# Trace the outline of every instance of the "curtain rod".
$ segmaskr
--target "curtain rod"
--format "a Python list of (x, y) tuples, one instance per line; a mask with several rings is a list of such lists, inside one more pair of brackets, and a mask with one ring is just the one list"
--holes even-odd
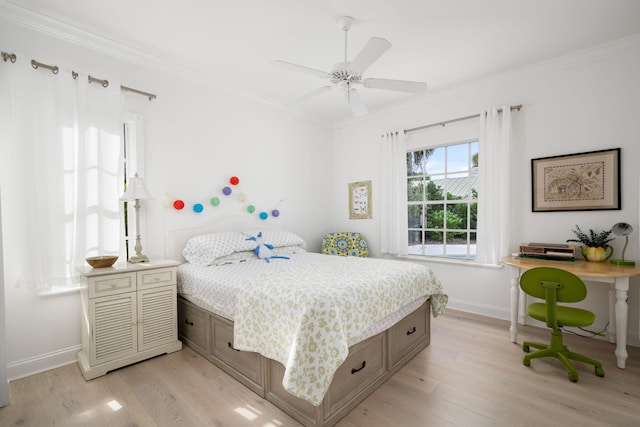
[[(131, 92), (148, 97), (149, 101), (150, 101), (158, 97), (155, 94), (143, 91), (122, 85), (120, 87), (121, 91)], [(54, 74), (58, 74), (59, 70), (58, 66), (45, 64), (32, 59), (31, 64), (34, 69), (38, 69), (40, 67), (50, 70)], [(17, 57), (14, 53), (0, 52), (0, 55), (5, 62), (9, 61), (12, 63), (16, 62)], [(109, 83), (107, 79), (98, 79), (90, 75), (88, 77), (89, 84), (95, 82), (100, 84), (104, 87), (108, 87)], [(72, 70), (71, 74), (74, 79), (78, 78), (78, 73)]]
[[(416, 131), (426, 129), (431, 127), (440, 126), (444, 126), (451, 123), (467, 120), (480, 117), (480, 114), (476, 114), (472, 115), (448, 120), (408, 129), (404, 131), (405, 134)], [(523, 108), (522, 103), (518, 105), (510, 106), (510, 112), (515, 110), (519, 111)], [(502, 109), (499, 109), (498, 112), (502, 112)]]

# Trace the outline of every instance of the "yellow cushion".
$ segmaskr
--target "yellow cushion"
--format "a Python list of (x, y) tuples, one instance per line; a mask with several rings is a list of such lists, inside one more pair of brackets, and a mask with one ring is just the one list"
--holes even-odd
[(368, 257), (368, 245), (363, 235), (355, 232), (334, 232), (332, 233), (328, 233), (324, 236), (322, 244), (322, 253), (325, 254), (345, 256), (349, 256)]

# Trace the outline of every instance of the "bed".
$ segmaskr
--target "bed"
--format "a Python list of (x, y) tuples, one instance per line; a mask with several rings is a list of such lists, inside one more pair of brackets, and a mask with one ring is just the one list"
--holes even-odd
[[(447, 299), (441, 284), (430, 269), (414, 263), (378, 259), (335, 256), (306, 252), (304, 241), (279, 225), (244, 217), (228, 217), (205, 227), (167, 231), (166, 257), (184, 262), (178, 268), (178, 321), (180, 340), (228, 373), (254, 392), (276, 405), (306, 426), (332, 426), (430, 343), (430, 312), (435, 316), (443, 312)], [(259, 257), (253, 252), (258, 243), (269, 243), (269, 249)]]

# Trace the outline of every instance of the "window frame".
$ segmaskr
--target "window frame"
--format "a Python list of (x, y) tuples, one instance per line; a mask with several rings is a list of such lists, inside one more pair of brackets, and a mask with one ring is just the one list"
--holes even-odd
[[(408, 148), (407, 153), (407, 206), (408, 224), (407, 233), (408, 256), (443, 260), (473, 262), (476, 256), (477, 222), (477, 207), (480, 202), (480, 198), (477, 192), (477, 181), (475, 187), (471, 178), (481, 172), (473, 159), (479, 152), (479, 138), (475, 137), (446, 143), (429, 145), (424, 147)], [(412, 173), (409, 156), (415, 152), (425, 151), (444, 149), (444, 164), (442, 170), (434, 173), (428, 171), (426, 167), (428, 156), (424, 156), (421, 160), (423, 166), (420, 173)], [(467, 145), (467, 167), (462, 170), (449, 170), (449, 151), (451, 147)], [(454, 228), (449, 228), (446, 219), (447, 208), (461, 204), (466, 205), (466, 223), (464, 227)], [(447, 191), (447, 185), (452, 178), (459, 178), (459, 175), (466, 175), (467, 181), (467, 194), (461, 198), (449, 199), (450, 192)], [(441, 206), (445, 213), (440, 227), (430, 227), (426, 224), (428, 216), (429, 206)], [(452, 252), (452, 244), (448, 244), (448, 236), (453, 233), (464, 233), (465, 247), (464, 255), (457, 254)], [(441, 234), (440, 253), (427, 253), (425, 250), (428, 233)], [(428, 199), (428, 183), (443, 182), (442, 191), (442, 199)], [(420, 200), (412, 200), (410, 189), (410, 180), (422, 180), (422, 194)], [(411, 212), (417, 206), (419, 210), (419, 227), (412, 220)], [(418, 233), (419, 241), (417, 245), (410, 245), (412, 235)], [(411, 251), (412, 246), (419, 246), (419, 251)], [(474, 214), (476, 216), (475, 229), (472, 225)]]

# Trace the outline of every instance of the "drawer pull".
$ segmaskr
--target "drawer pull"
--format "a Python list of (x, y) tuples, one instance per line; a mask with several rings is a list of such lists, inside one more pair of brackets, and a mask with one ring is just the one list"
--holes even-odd
[(362, 363), (360, 367), (358, 368), (352, 368), (351, 373), (352, 374), (354, 374), (360, 371), (365, 368), (366, 364), (366, 361), (362, 361)]
[(193, 322), (188, 320), (189, 319), (185, 319), (185, 323), (190, 326), (193, 326), (194, 324)]
[(414, 325), (411, 329), (406, 332), (406, 336), (411, 335), (416, 332), (416, 328)]
[(240, 352), (240, 350), (234, 348), (231, 342), (228, 342), (228, 347), (233, 350), (236, 351)]

